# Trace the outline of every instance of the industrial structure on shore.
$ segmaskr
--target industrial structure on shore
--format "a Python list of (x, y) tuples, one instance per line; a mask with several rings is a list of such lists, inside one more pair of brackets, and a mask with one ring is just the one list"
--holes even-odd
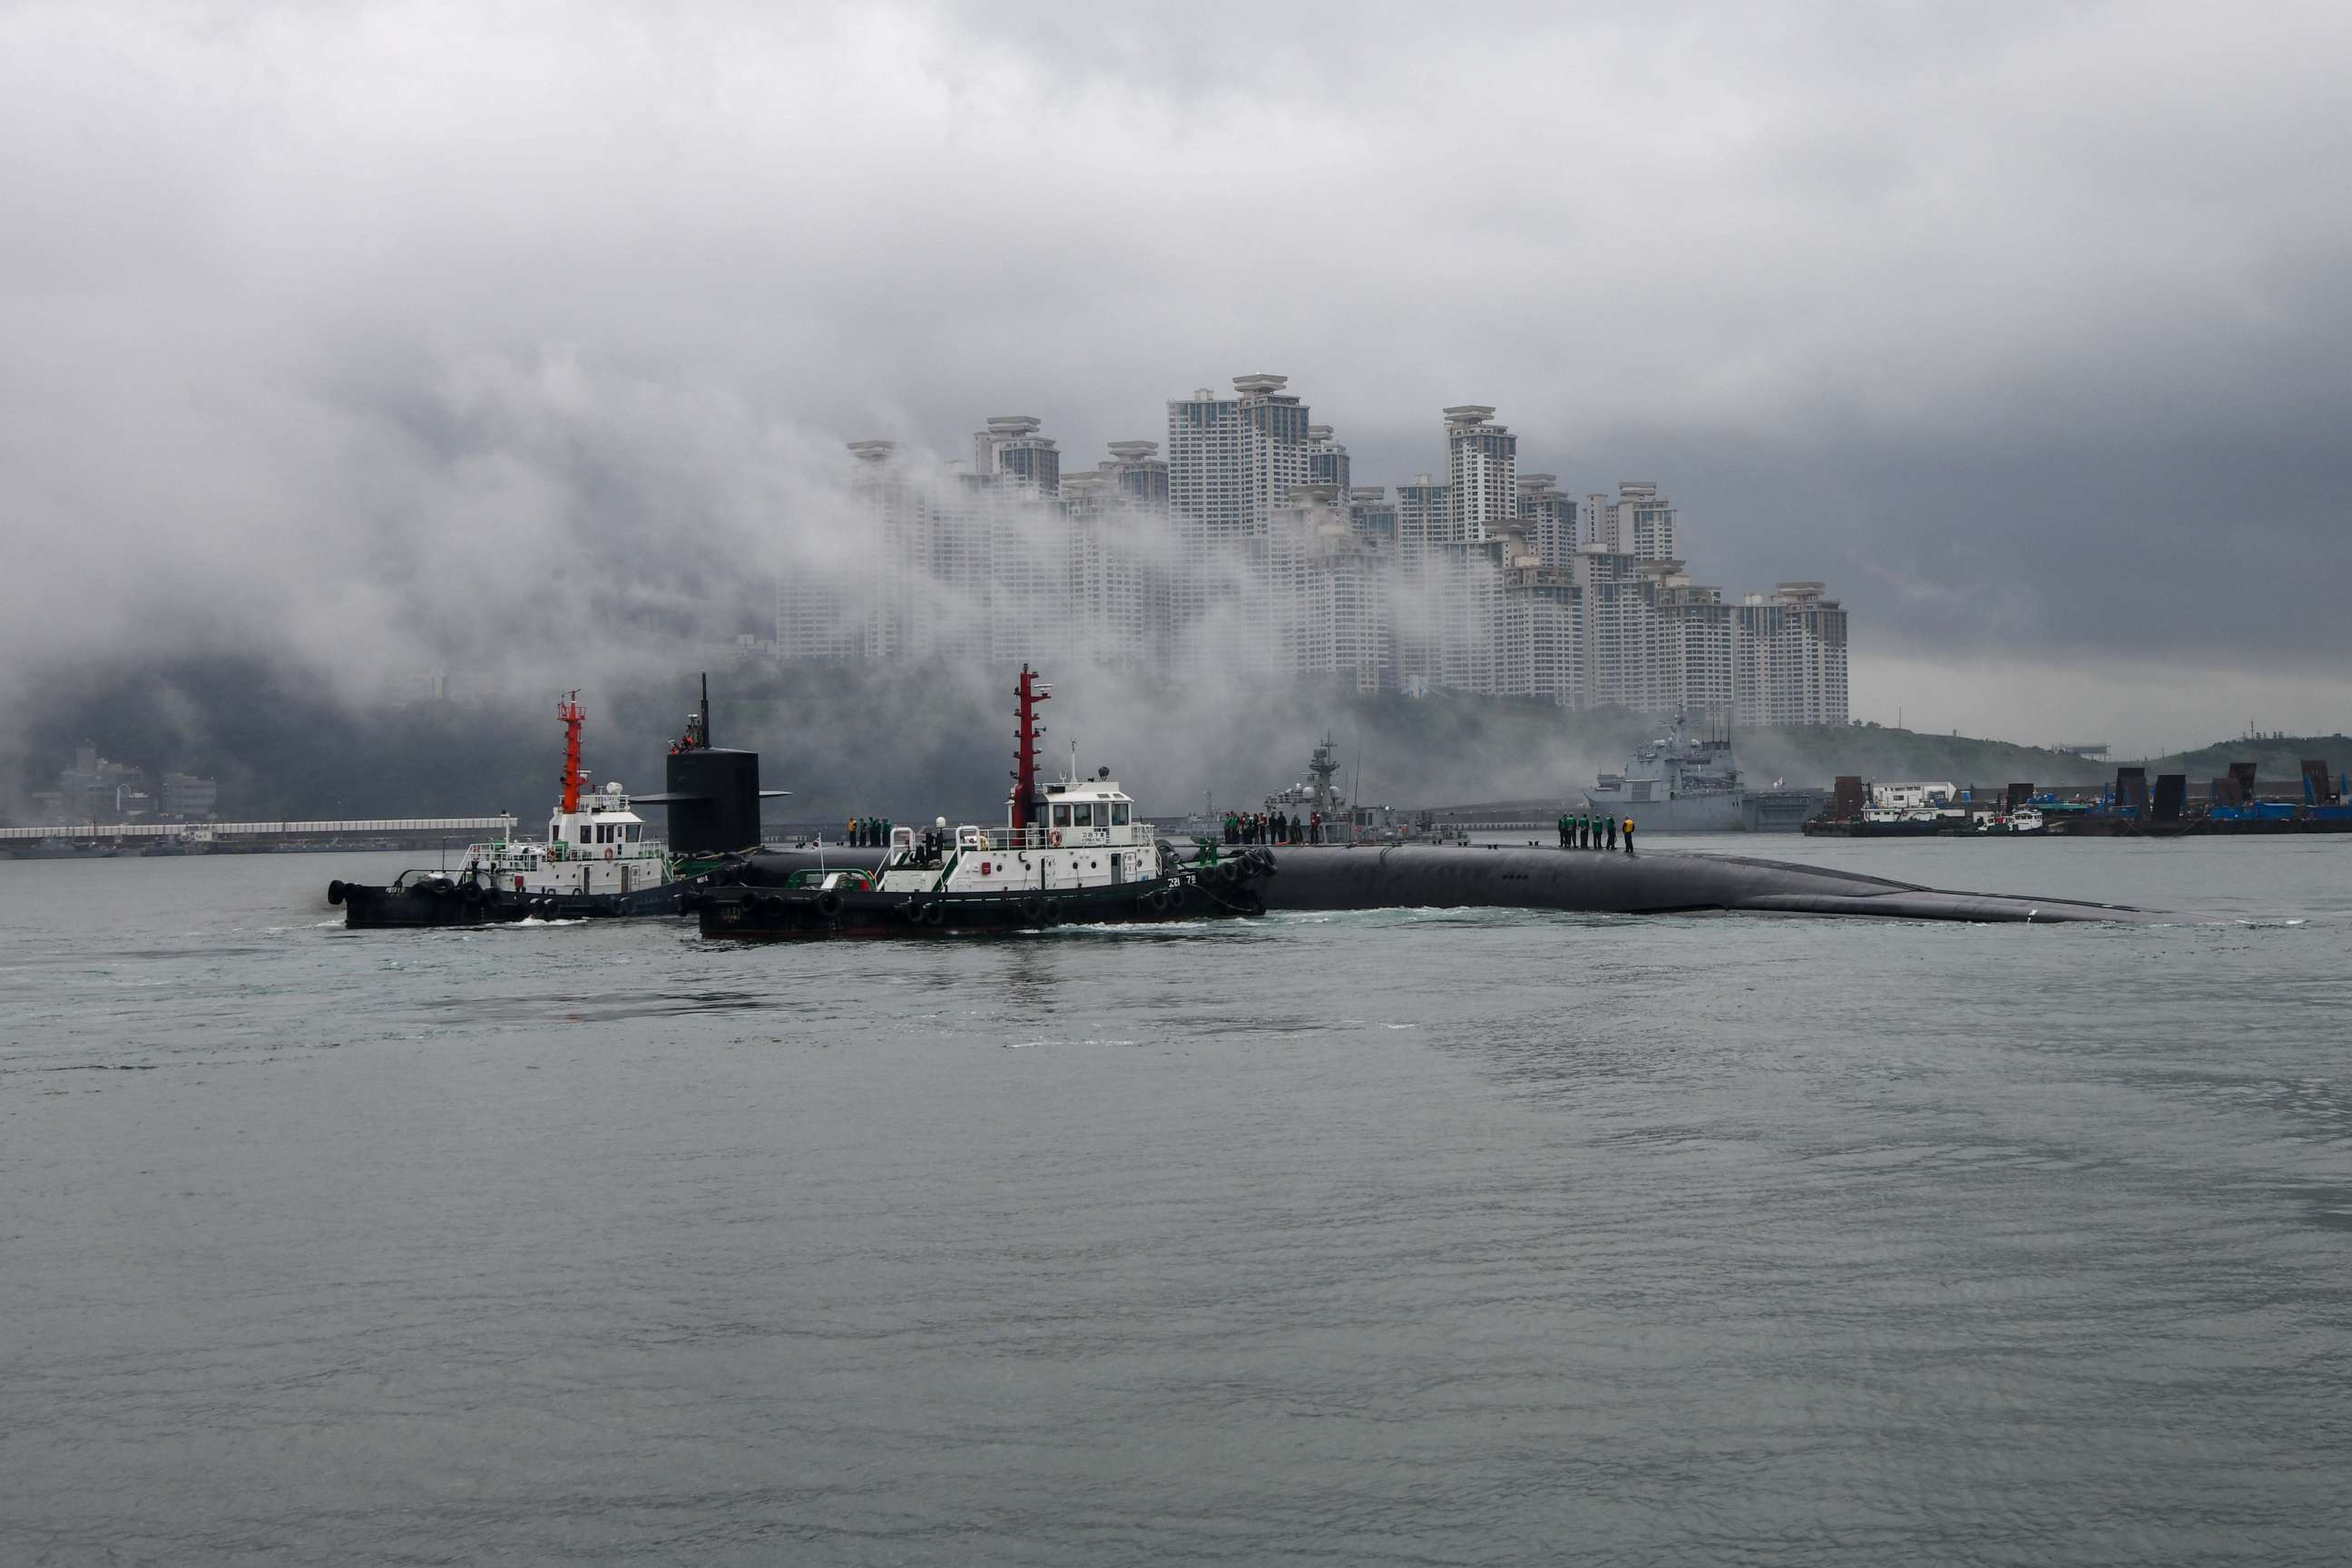
[(1443, 410), (1444, 469), (1390, 487), (1357, 485), (1347, 448), (1277, 374), (1236, 376), (1230, 397), (1205, 388), (1167, 403), (1166, 440), (1119, 440), (1093, 468), (1065, 472), (1060, 450), (1034, 415), (992, 416), (974, 437), (970, 466), (925, 462), (887, 439), (853, 442), (848, 527), (796, 530), (800, 554), (778, 583), (775, 651), (784, 658), (831, 660), (929, 658), (1011, 667), (1024, 657), (1147, 668), (1182, 679), (1217, 672), (1246, 679), (1339, 679), (1364, 691), (1438, 689), (1545, 700), (1571, 710), (1608, 706), (1733, 726), (1845, 724), (1848, 716), (1847, 613), (1819, 581), (1785, 581), (1769, 592), (1730, 596), (1686, 573), (1676, 509), (1654, 482), (1623, 481), (1616, 496), (1566, 494), (1550, 473), (1521, 472), (1516, 436), (1484, 405)]

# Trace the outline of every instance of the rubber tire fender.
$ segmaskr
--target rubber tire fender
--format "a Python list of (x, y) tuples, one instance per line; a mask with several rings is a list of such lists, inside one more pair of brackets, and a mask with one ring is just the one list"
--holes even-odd
[(468, 904), (480, 904), (483, 900), (484, 894), (479, 883), (469, 880), (460, 885), (457, 890), (461, 900)]
[(1023, 900), (1019, 907), (1021, 915), (1025, 922), (1033, 925), (1041, 923), (1044, 918), (1046, 901), (1039, 895), (1030, 894)]
[(819, 893), (814, 902), (814, 911), (820, 919), (831, 921), (838, 917), (843, 906), (842, 895), (836, 890), (828, 889)]
[(923, 923), (929, 926), (937, 927), (942, 925), (946, 920), (948, 911), (945, 900), (935, 900), (922, 907), (920, 917)]
[(345, 886), (340, 879), (334, 879), (330, 882), (327, 891), (327, 899), (331, 906), (341, 906), (344, 900)]
[(755, 906), (759, 913), (771, 921), (781, 921), (787, 907), (785, 900), (776, 895), (771, 894), (745, 900), (747, 904)]

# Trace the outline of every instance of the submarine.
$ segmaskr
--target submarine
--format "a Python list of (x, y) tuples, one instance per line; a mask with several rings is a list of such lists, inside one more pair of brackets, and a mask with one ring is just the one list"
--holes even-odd
[(1630, 914), (1709, 912), (1846, 916), (1990, 922), (2144, 921), (2149, 911), (2083, 900), (1944, 890), (1842, 870), (1734, 855), (1519, 847), (1412, 845), (1272, 847), (1272, 872), (1256, 887), (1258, 898), (1268, 910), (1325, 911), (1397, 908), (1517, 908)]
[(1188, 848), (1151, 835), (1106, 767), (1094, 779), (1044, 784), (1036, 769), (1035, 703), (1045, 696), (1026, 664), (1019, 679), (1014, 778), (1005, 828), (893, 829), (889, 845), (758, 850), (725, 855), (695, 876), (677, 900), (680, 911), (697, 915), (706, 938), (1032, 931), (1061, 923), (1162, 922), (1207, 915), (1253, 917), (1265, 912), (1493, 908), (1632, 914), (1715, 912), (1998, 922), (2140, 921), (2148, 911), (2082, 900), (1945, 890), (1843, 870), (1718, 853), (1644, 853), (1600, 848), (1416, 844), (1252, 844), (1239, 853), (1202, 837)]

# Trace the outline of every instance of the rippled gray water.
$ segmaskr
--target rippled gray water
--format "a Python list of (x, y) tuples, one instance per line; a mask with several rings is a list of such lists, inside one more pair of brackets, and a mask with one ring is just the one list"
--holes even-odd
[(309, 856), (0, 866), (0, 1563), (2340, 1563), (2352, 1544), (2351, 843), (1868, 845), (1770, 840), (1769, 852), (1939, 885), (2196, 909), (2218, 922), (2053, 928), (1398, 912), (952, 944), (711, 945), (671, 925), (345, 934), (319, 889), (401, 861)]

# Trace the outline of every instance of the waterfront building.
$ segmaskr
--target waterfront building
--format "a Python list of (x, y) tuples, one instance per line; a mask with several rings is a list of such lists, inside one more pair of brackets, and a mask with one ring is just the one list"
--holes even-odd
[(166, 772), (161, 775), (160, 805), (164, 816), (179, 820), (205, 820), (215, 816), (217, 808), (218, 788), (217, 780), (180, 772)]

